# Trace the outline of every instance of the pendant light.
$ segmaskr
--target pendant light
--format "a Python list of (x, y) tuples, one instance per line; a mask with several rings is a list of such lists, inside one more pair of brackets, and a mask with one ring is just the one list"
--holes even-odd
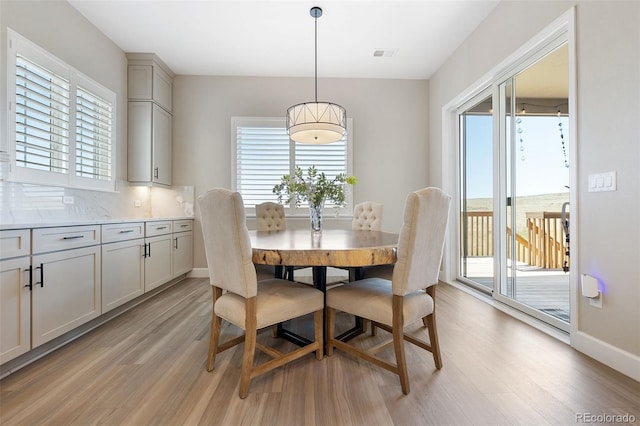
[(290, 138), (297, 142), (309, 144), (325, 144), (335, 142), (342, 139), (346, 131), (346, 110), (341, 106), (330, 102), (322, 101), (318, 102), (317, 93), (317, 20), (322, 14), (322, 9), (319, 7), (313, 7), (309, 10), (311, 15), (315, 20), (315, 101), (302, 103), (287, 108), (286, 123), (287, 130)]

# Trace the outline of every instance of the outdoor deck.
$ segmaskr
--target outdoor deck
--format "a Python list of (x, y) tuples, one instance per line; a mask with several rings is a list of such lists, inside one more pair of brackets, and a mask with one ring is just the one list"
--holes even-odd
[[(508, 287), (505, 295), (527, 305), (567, 322), (570, 320), (570, 301), (569, 274), (564, 272), (560, 269), (544, 269), (523, 264), (516, 267), (516, 284), (512, 292)], [(467, 259), (467, 278), (488, 288), (493, 288), (493, 259), (489, 257), (475, 257)]]

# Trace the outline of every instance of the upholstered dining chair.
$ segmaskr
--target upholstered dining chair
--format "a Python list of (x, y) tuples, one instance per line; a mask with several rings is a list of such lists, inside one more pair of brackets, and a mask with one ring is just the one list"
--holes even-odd
[[(450, 197), (437, 188), (426, 188), (409, 194), (405, 204), (403, 225), (400, 232), (397, 250), (397, 258), (391, 281), (380, 278), (368, 278), (329, 290), (326, 295), (327, 323), (327, 355), (332, 355), (334, 347), (373, 363), (398, 375), (403, 393), (408, 394), (410, 389), (404, 350), (404, 340), (431, 352), (437, 369), (442, 368), (442, 363), (436, 328), (435, 311), (435, 292), (445, 239), (450, 201)], [(346, 312), (372, 321), (372, 325), (391, 332), (395, 356), (395, 364), (378, 357), (377, 353), (389, 345), (378, 345), (368, 351), (335, 339), (334, 332), (336, 311)], [(428, 331), (429, 343), (404, 333), (404, 327), (420, 319)]]
[[(224, 189), (215, 188), (198, 197), (198, 202), (213, 299), (213, 308), (207, 364), (207, 371), (213, 371), (216, 354), (244, 342), (239, 391), (240, 398), (245, 398), (248, 394), (250, 382), (253, 378), (315, 351), (317, 360), (323, 358), (323, 322), (324, 294), (315, 288), (281, 279), (269, 279), (258, 282), (252, 258), (251, 242), (245, 220), (245, 212), (241, 194)], [(257, 342), (257, 331), (278, 323), (305, 315), (314, 312), (314, 328), (315, 340), (307, 345), (288, 353), (284, 353)], [(245, 331), (244, 335), (220, 344), (221, 323), (223, 319)], [(254, 367), (255, 348), (274, 358)]]
[(380, 203), (369, 201), (368, 201), (357, 204), (354, 208), (352, 223), (352, 229), (357, 230), (370, 230), (381, 231), (383, 212), (383, 205)]
[[(371, 201), (365, 201), (355, 205), (353, 213), (352, 224), (352, 229), (355, 230), (376, 231), (380, 231), (382, 226), (383, 208), (383, 204)], [(348, 268), (350, 282), (361, 279), (363, 274), (363, 267), (357, 267), (355, 268)]]
[(260, 204), (257, 204), (255, 208), (256, 212), (257, 230), (260, 231), (277, 231), (286, 229), (286, 219), (283, 205), (273, 202), (264, 202)]
[[(272, 202), (263, 202), (255, 206), (256, 218), (256, 227), (257, 231), (274, 231), (285, 230), (287, 227), (285, 212), (283, 205)], [(278, 277), (282, 276), (284, 278), (294, 282), (294, 267), (278, 265), (279, 266), (275, 266), (275, 276)]]

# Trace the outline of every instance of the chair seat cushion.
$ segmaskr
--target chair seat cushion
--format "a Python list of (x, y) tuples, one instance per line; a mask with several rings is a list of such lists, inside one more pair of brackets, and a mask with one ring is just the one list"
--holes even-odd
[[(327, 291), (326, 302), (327, 306), (345, 312), (381, 323), (392, 326), (392, 301), (393, 297), (391, 281), (379, 278), (370, 278), (350, 283)], [(404, 325), (410, 324), (433, 312), (433, 299), (423, 290), (404, 295), (403, 309)]]
[[(309, 286), (279, 279), (269, 279), (258, 282), (258, 290), (256, 303), (257, 317), (257, 328), (259, 329), (300, 316), (324, 309), (324, 296), (321, 291)], [(217, 299), (214, 308), (216, 315), (245, 330), (245, 299), (231, 292), (227, 292)]]

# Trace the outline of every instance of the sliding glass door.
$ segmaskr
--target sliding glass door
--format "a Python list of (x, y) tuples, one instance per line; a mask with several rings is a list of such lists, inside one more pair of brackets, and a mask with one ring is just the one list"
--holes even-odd
[(457, 109), (457, 120), (459, 171), (459, 280), (475, 288), (492, 294), (494, 298), (567, 331), (570, 323), (570, 295), (569, 220), (570, 179), (569, 88), (568, 50), (566, 38), (558, 37), (523, 61), (510, 72)]
[(460, 155), (460, 189), (460, 275), (469, 284), (490, 292), (494, 285), (494, 241), (493, 208), (494, 201), (493, 186), (493, 114), (492, 97), (490, 92), (479, 95), (458, 110), (458, 123)]
[(504, 153), (503, 173), (505, 193), (504, 214), (505, 227), (502, 237), (505, 254), (503, 276), (497, 297), (562, 329), (568, 330), (569, 317), (569, 264), (566, 223), (571, 217), (566, 213), (569, 200), (569, 132), (567, 44), (565, 43), (548, 52), (532, 64), (500, 84), (499, 91), (501, 110), (500, 131)]

